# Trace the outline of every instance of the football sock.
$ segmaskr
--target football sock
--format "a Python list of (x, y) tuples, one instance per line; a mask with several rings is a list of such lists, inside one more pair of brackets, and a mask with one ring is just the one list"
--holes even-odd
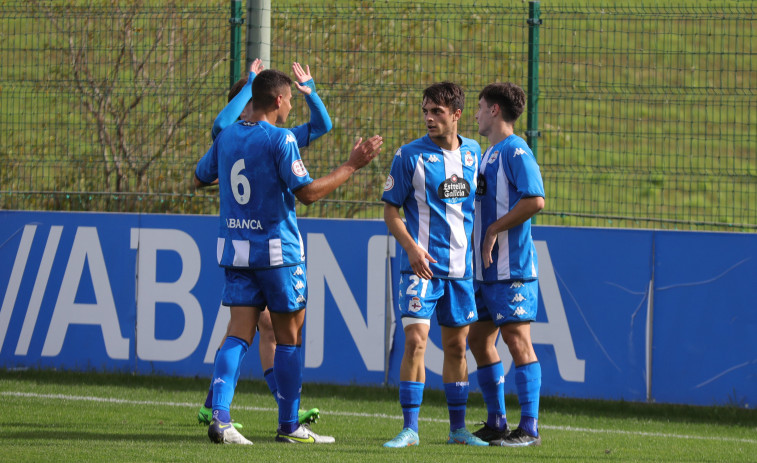
[(213, 416), (219, 420), (226, 422), (230, 421), (229, 414), (230, 405), (234, 396), (235, 380), (241, 360), (248, 350), (249, 346), (244, 340), (234, 337), (227, 337), (216, 358), (213, 377)]
[[(204, 407), (212, 409), (213, 387), (213, 379), (215, 378), (211, 378), (208, 393), (205, 400)], [(216, 352), (214, 358), (214, 365), (220, 351), (220, 347)]]
[(298, 414), (302, 373), (299, 352), (294, 345), (289, 345), (277, 344), (274, 356), (274, 365), (273, 372), (278, 389), (277, 393), (279, 409), (279, 427), (283, 433), (290, 433), (297, 429), (299, 425), (298, 420)]
[(404, 424), (402, 428), (409, 428), (418, 433), (418, 424), (419, 410), (422, 402), (424, 386), (423, 382), (401, 381), (399, 391), (400, 401), (403, 411)]
[(521, 408), (521, 418), (519, 427), (534, 436), (538, 436), (538, 415), (541, 381), (541, 370), (539, 361), (515, 367), (515, 375), (516, 387)]
[(477, 369), (478, 382), (487, 408), (487, 419), (486, 424), (490, 427), (500, 430), (504, 429), (507, 425), (505, 404), (504, 397), (504, 369), (501, 362), (497, 362)]
[(450, 432), (465, 427), (465, 419), (469, 388), (469, 381), (459, 381), (457, 382), (444, 384), (445, 393), (448, 407), (450, 422)]
[(273, 368), (268, 368), (264, 373), (264, 378), (275, 400), (278, 402), (277, 391), (277, 385), (275, 377), (273, 373)]

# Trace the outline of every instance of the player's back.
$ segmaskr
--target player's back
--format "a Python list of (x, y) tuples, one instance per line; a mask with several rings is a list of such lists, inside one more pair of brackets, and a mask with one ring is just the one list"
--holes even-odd
[[(220, 202), (221, 237), (233, 242), (224, 245), (224, 257), (221, 264), (226, 266), (260, 268), (292, 264), (301, 261), (300, 239), (296, 221), (294, 190), (312, 182), (300, 158), (296, 140), (289, 130), (276, 127), (266, 122), (239, 122), (228, 127), (221, 132), (216, 140)], [(233, 253), (238, 256), (232, 258), (226, 255)], [(239, 243), (243, 243), (241, 257)]]

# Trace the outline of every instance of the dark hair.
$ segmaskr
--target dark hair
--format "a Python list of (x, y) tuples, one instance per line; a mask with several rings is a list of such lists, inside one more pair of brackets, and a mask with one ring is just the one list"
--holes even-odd
[(482, 97), (489, 106), (495, 104), (499, 105), (503, 119), (509, 123), (513, 123), (520, 117), (524, 110), (526, 102), (526, 98), (525, 93), (522, 88), (517, 85), (510, 82), (501, 83), (499, 82), (487, 85), (479, 94), (479, 101)]
[(268, 109), (273, 105), (278, 95), (280, 95), (284, 87), (291, 87), (292, 83), (292, 79), (284, 73), (280, 71), (272, 69), (268, 69), (259, 73), (252, 83), (253, 103), (253, 108), (258, 109)]
[(423, 97), (424, 100), (428, 100), (438, 105), (447, 107), (454, 111), (458, 109), (463, 110), (464, 106), (465, 98), (463, 89), (458, 84), (447, 81), (433, 84), (424, 90)]
[(241, 90), (246, 84), (248, 79), (247, 77), (243, 77), (234, 83), (231, 87), (228, 94), (228, 101), (230, 102)]

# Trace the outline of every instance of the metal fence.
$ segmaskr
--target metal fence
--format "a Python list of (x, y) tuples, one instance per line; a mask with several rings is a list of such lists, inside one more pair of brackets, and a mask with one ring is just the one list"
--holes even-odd
[[(538, 155), (547, 194), (546, 207), (537, 220), (539, 224), (754, 231), (757, 227), (757, 75), (755, 5), (721, 6), (704, 1), (701, 7), (671, 5), (638, 7), (541, 5), (539, 56)], [(217, 213), (216, 191), (193, 192), (190, 186), (195, 163), (210, 145), (209, 131), (216, 113), (224, 106), (229, 80), (229, 2), (184, 2), (156, 7), (137, 2), (9, 1), (0, 3), (0, 208), (195, 213)], [(346, 159), (354, 137), (381, 133), (386, 141), (380, 158), (323, 201), (297, 210), (301, 216), (381, 218), (381, 190), (395, 148), (424, 134), (420, 110), (421, 92), (432, 82), (451, 79), (466, 88), (467, 99), (460, 130), (486, 147), (486, 140), (478, 136), (474, 116), (478, 91), (489, 82), (511, 80), (527, 88), (529, 43), (528, 4), (375, 1), (273, 2), (271, 67), (289, 71), (292, 60), (309, 64), (335, 128), (302, 152), (312, 176), (322, 176)], [(288, 124), (301, 124), (309, 118), (304, 99), (298, 98)], [(525, 138), (525, 115), (515, 128)]]

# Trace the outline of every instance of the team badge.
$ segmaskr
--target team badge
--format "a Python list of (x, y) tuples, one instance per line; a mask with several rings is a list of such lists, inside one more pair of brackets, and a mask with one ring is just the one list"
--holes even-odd
[(416, 313), (421, 309), (422, 305), (419, 298), (417, 297), (412, 297), (409, 303), (408, 310), (413, 313)]
[(499, 154), (499, 151), (493, 151), (495, 152), (491, 153), (489, 158), (488, 161), (489, 164), (493, 164), (496, 161)]
[(384, 187), (384, 191), (390, 191), (394, 186), (394, 180), (392, 176), (390, 174), (386, 179)]
[(292, 163), (292, 172), (298, 177), (303, 177), (307, 175), (308, 174), (307, 169), (306, 169), (302, 160), (297, 160)]
[(465, 165), (468, 166), (472, 166), (474, 163), (474, 158), (471, 152), (469, 151), (468, 150), (465, 154)]

